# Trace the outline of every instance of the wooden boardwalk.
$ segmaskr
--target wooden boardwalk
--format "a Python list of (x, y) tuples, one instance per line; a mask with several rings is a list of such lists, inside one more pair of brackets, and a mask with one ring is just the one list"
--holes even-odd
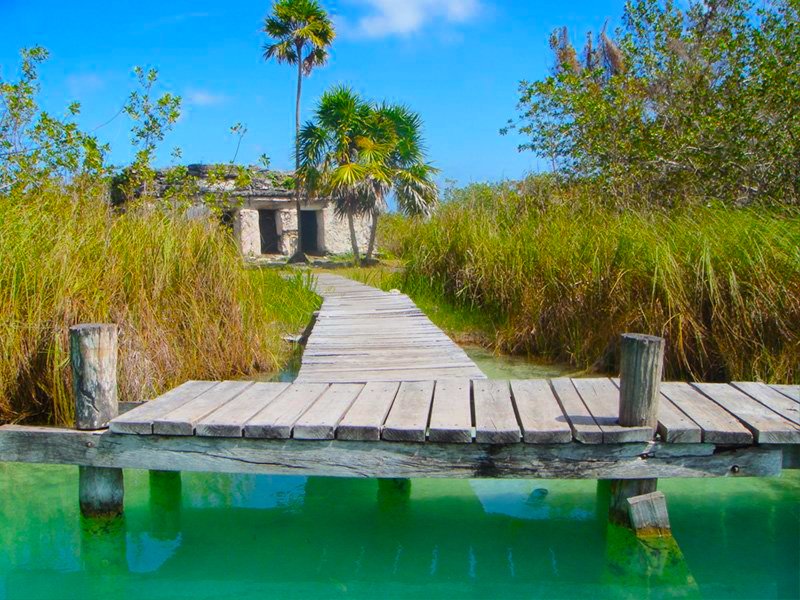
[(421, 382), (370, 382), (365, 384), (275, 383), (189, 381), (161, 397), (110, 421), (111, 432), (123, 434), (282, 439), (498, 444), (562, 444), (577, 442), (589, 445), (658, 441), (670, 444), (752, 445), (757, 444), (800, 444), (800, 403), (797, 386), (770, 386), (759, 383), (710, 384), (662, 383), (656, 432), (646, 427), (625, 427), (618, 425), (619, 382), (606, 378), (584, 379), (559, 378), (550, 380), (445, 380)]
[(317, 290), (324, 300), (315, 325), (308, 340), (296, 383), (359, 383), (379, 381), (420, 381), (442, 379), (481, 379), (485, 376), (460, 347), (442, 332), (405, 294), (385, 292), (340, 276), (320, 273), (317, 279)]

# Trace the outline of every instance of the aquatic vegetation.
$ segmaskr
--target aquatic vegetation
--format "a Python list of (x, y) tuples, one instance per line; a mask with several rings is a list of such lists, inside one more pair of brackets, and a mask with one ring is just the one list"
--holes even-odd
[(275, 271), (245, 271), (230, 235), (221, 227), (210, 222), (186, 219), (154, 210), (115, 214), (104, 199), (104, 188), (45, 187), (23, 196), (0, 196), (0, 420), (31, 420), (67, 423), (73, 419), (66, 330), (78, 322), (115, 322), (120, 326), (119, 399), (140, 401), (191, 378), (220, 379), (276, 369), (291, 350), (280, 336), (300, 331), (319, 302), (307, 286), (308, 278), (298, 274), (287, 279)]
[(800, 216), (794, 209), (735, 208), (700, 206), (662, 210), (619, 209), (597, 202), (589, 188), (563, 188), (536, 180), (517, 184), (475, 185), (451, 192), (449, 202), (428, 222), (397, 217), (384, 220), (382, 246), (405, 260), (409, 278), (428, 280), (431, 289), (441, 289), (451, 303), (484, 311), (497, 326), (496, 342), (502, 350), (524, 352), (608, 372), (615, 371), (618, 335), (628, 330), (660, 335), (667, 337), (667, 376), (710, 380), (757, 379), (798, 382), (800, 373)]

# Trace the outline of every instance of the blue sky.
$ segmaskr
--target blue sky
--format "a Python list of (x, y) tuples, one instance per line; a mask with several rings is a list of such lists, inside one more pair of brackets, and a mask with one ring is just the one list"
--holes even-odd
[[(224, 2), (171, 0), (127, 2), (0, 0), (0, 73), (4, 79), (15, 75), (19, 48), (43, 44), (52, 54), (42, 71), (42, 106), (59, 114), (71, 99), (82, 103), (81, 126), (91, 130), (115, 116), (134, 87), (133, 65), (158, 67), (161, 89), (184, 97), (183, 117), (167, 138), (158, 162), (168, 165), (170, 148), (181, 147), (184, 162), (227, 162), (233, 158), (236, 142), (228, 129), (238, 121), (248, 127), (237, 162), (254, 163), (263, 152), (270, 156), (274, 168), (291, 168), (295, 73), (290, 67), (265, 62), (261, 56), (265, 38), (260, 29), (271, 2), (242, 0)], [(336, 20), (338, 35), (329, 63), (305, 81), (303, 115), (309, 116), (319, 95), (333, 84), (349, 84), (369, 99), (404, 102), (423, 115), (429, 157), (445, 178), (464, 183), (519, 177), (546, 167), (531, 153), (517, 153), (517, 137), (501, 137), (497, 132), (515, 112), (518, 81), (543, 77), (552, 63), (546, 40), (553, 27), (567, 25), (574, 43), (581, 44), (588, 29), (597, 30), (608, 19), (614, 25), (623, 11), (623, 0), (574, 0), (567, 2), (492, 0), (321, 0)], [(96, 131), (101, 140), (112, 144), (111, 162), (122, 164), (130, 159), (129, 120), (122, 114)]]

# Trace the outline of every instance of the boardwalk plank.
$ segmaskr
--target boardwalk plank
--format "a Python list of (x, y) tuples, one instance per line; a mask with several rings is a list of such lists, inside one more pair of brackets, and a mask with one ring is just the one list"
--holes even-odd
[(792, 400), (777, 390), (765, 384), (756, 382), (735, 382), (730, 385), (732, 385), (769, 408), (795, 424), (800, 426), (800, 404)]
[(363, 389), (339, 424), (336, 434), (337, 439), (346, 440), (375, 441), (380, 440), (382, 428), (399, 388), (399, 382), (369, 382), (364, 385)]
[(800, 427), (785, 419), (756, 400), (731, 385), (718, 383), (692, 383), (694, 387), (733, 414), (753, 432), (757, 443), (769, 444), (773, 443), (796, 444), (800, 443)]
[(360, 384), (332, 384), (296, 422), (293, 429), (293, 437), (297, 439), (334, 439), (336, 427), (364, 387)]
[(745, 427), (732, 415), (717, 404), (686, 383), (678, 382), (665, 382), (660, 385), (661, 393), (671, 401), (684, 413), (702, 428), (702, 441), (707, 443), (726, 444), (745, 444), (752, 443), (753, 437), (750, 431)]
[(429, 432), (429, 441), (436, 442), (468, 443), (472, 441), (472, 417), (470, 381), (465, 379), (458, 379), (454, 380), (444, 380), (436, 382), (431, 412)]
[(244, 424), (244, 437), (255, 438), (272, 438), (285, 439), (290, 438), (294, 424), (297, 420), (329, 386), (323, 383), (295, 383)]
[(219, 383), (215, 381), (206, 381), (192, 380), (184, 383), (153, 400), (147, 402), (117, 417), (110, 422), (110, 430), (115, 433), (148, 435), (153, 433), (153, 420), (163, 416), (195, 398)]
[(253, 384), (253, 382), (245, 381), (224, 381), (166, 414), (153, 420), (153, 433), (159, 435), (181, 435), (190, 436), (194, 434), (196, 424), (202, 419), (235, 397)]
[(488, 380), (475, 380), (473, 384), (474, 407), (475, 413), (476, 443), (501, 444), (516, 443), (521, 440), (521, 433), (511, 398), (509, 385), (508, 381)]
[(782, 384), (773, 384), (769, 386), (778, 391), (794, 401), (800, 403), (800, 385)]
[(524, 442), (541, 444), (556, 443), (566, 443), (572, 441), (572, 430), (547, 380), (515, 380), (510, 382), (513, 400), (517, 411), (522, 429)]
[(572, 382), (603, 434), (603, 443), (619, 443), (651, 440), (654, 434), (653, 429), (648, 427), (624, 427), (619, 424), (619, 390), (609, 378), (576, 379)]
[(434, 381), (423, 381), (419, 382), (401, 382), (397, 395), (386, 419), (382, 433), (382, 439), (393, 441), (424, 442), (426, 438), (426, 433), (434, 387)]
[(225, 404), (199, 421), (195, 428), (197, 436), (220, 437), (242, 437), (245, 423), (289, 387), (290, 383), (266, 382), (259, 382), (254, 384)]
[(578, 393), (570, 378), (553, 378), (551, 384), (554, 392), (569, 423), (576, 441), (589, 444), (600, 444), (603, 440), (603, 433)]

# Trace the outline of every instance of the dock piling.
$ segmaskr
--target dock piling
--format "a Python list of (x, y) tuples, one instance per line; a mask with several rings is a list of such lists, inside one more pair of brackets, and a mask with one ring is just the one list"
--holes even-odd
[[(665, 340), (660, 337), (638, 334), (626, 333), (621, 336), (620, 386), (619, 399), (619, 424), (626, 427), (651, 427), (654, 431), (657, 425), (658, 405), (663, 368)], [(656, 492), (657, 479), (611, 480), (611, 496), (609, 510), (609, 520), (620, 525), (631, 525), (628, 507), (628, 502), (631, 498)]]
[[(117, 391), (117, 326), (113, 324), (82, 324), (69, 329), (70, 353), (75, 401), (75, 429), (92, 431), (107, 428), (110, 420), (118, 416), (119, 410)], [(79, 501), (82, 514), (89, 517), (106, 517), (118, 515), (122, 513), (124, 490), (122, 469), (81, 466), (79, 470)]]

